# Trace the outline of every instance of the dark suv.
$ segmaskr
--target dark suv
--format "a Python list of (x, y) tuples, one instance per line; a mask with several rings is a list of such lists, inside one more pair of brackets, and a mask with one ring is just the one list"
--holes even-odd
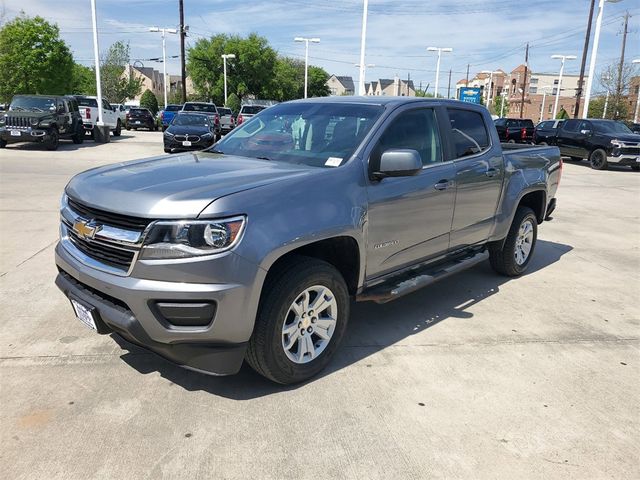
[(558, 129), (560, 129), (564, 121), (565, 120), (560, 119), (556, 120), (550, 120), (544, 121), (538, 124), (535, 128), (534, 132), (533, 141), (535, 144), (546, 145), (555, 145), (556, 137)]
[(145, 128), (156, 131), (158, 130), (158, 126), (156, 120), (151, 111), (145, 108), (132, 107), (126, 115), (126, 123), (125, 128), (128, 130), (132, 129), (136, 130), (140, 128)]
[(534, 126), (532, 119), (507, 118), (499, 118), (494, 121), (501, 142), (506, 143), (529, 143), (533, 142)]
[(36, 142), (43, 143), (48, 150), (57, 150), (60, 139), (70, 139), (77, 144), (82, 143), (84, 138), (84, 129), (77, 102), (75, 98), (67, 96), (43, 95), (17, 95), (14, 96), (7, 112), (0, 117), (0, 148), (4, 148), (8, 143), (29, 142)]

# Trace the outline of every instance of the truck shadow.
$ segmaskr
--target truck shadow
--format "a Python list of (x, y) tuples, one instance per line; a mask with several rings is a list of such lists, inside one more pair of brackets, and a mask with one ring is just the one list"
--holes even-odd
[[(246, 400), (302, 387), (317, 380), (362, 361), (375, 353), (444, 321), (468, 320), (474, 317), (467, 309), (500, 292), (501, 285), (516, 280), (494, 274), (488, 262), (487, 262), (388, 304), (380, 305), (370, 302), (352, 304), (350, 321), (343, 344), (328, 367), (316, 377), (303, 384), (288, 386), (277, 385), (258, 375), (245, 363), (238, 375), (227, 377), (213, 377), (183, 369), (161, 358), (127, 342), (117, 335), (112, 336), (119, 345), (128, 352), (120, 357), (130, 366), (143, 374), (159, 372), (161, 376), (189, 391), (203, 391), (235, 400)], [(538, 239), (535, 253), (526, 275), (530, 275), (559, 261), (563, 255), (572, 250), (571, 246)]]
[[(47, 151), (45, 146), (41, 143), (33, 142), (27, 142), (11, 144), (7, 145), (6, 150), (31, 151), (45, 151), (52, 155), (56, 155), (57, 153), (61, 153), (105, 145), (107, 145), (102, 143), (96, 143), (88, 134), (84, 139), (83, 143), (79, 144), (75, 144), (71, 141), (66, 139), (61, 140), (58, 149), (54, 151)], [(120, 137), (111, 136), (110, 142), (118, 142), (134, 137), (130, 134), (128, 135), (123, 131)]]

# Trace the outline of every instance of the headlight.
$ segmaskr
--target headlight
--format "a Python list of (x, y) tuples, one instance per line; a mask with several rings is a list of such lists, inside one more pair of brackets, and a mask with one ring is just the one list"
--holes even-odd
[(611, 145), (615, 147), (620, 148), (623, 146), (623, 143), (620, 141), (616, 139), (610, 141)]
[(240, 240), (245, 224), (245, 217), (242, 216), (219, 220), (169, 221), (161, 221), (154, 223), (146, 236), (140, 258), (145, 259), (171, 259), (184, 258), (221, 253), (234, 247)]
[(39, 119), (31, 119), (30, 123), (32, 127), (37, 127), (39, 123)]
[(66, 194), (67, 193), (63, 193), (60, 200), (60, 210), (62, 211), (67, 206), (68, 202), (68, 198)]
[(167, 130), (165, 130), (164, 135), (165, 137), (172, 138), (175, 136)]
[(210, 133), (206, 133), (202, 135), (201, 138), (211, 138), (212, 136), (212, 134)]

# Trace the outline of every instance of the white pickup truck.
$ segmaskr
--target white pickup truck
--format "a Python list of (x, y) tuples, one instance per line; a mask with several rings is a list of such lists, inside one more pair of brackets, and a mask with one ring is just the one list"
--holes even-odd
[[(88, 96), (76, 96), (83, 121), (84, 128), (87, 133), (92, 133), (95, 139), (94, 127), (98, 120), (98, 102), (96, 97)], [(114, 111), (106, 99), (102, 99), (103, 120), (104, 124), (108, 126), (115, 136), (120, 136), (123, 123), (119, 117), (119, 113)]]

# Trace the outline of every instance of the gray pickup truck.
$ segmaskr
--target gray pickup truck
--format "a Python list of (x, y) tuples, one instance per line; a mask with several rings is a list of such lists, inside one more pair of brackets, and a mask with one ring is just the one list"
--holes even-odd
[(71, 179), (61, 200), (60, 241), (56, 248), (57, 285), (71, 301), (76, 317), (101, 334), (114, 333), (186, 368), (217, 375), (236, 374), (244, 359), (263, 376), (283, 384), (305, 381), (325, 367), (338, 348), (347, 328), (351, 300), (388, 302), (488, 259), (498, 273), (516, 277), (525, 271), (534, 253), (538, 226), (553, 212), (562, 165), (557, 147), (513, 145), (501, 146), (490, 116), (484, 107), (448, 100), (366, 97), (340, 97), (289, 102), (275, 106), (233, 131), (207, 151), (113, 164), (84, 172)]

